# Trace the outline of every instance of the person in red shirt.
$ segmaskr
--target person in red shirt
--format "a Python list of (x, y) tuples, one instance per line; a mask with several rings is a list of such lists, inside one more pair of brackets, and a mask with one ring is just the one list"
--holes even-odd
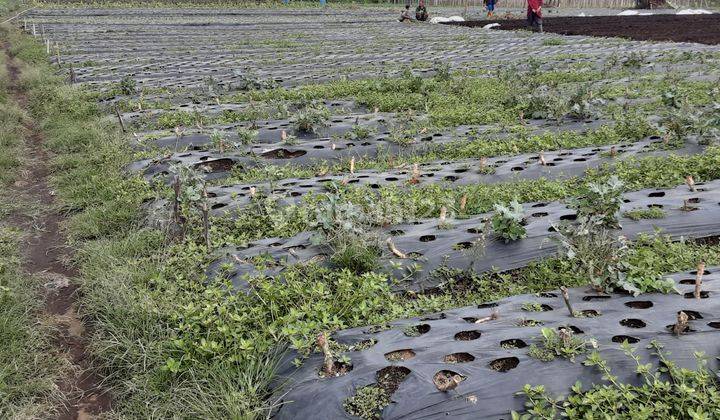
[(533, 31), (543, 33), (542, 18), (542, 10), (543, 0), (527, 0), (528, 6), (527, 11), (527, 15), (528, 25)]

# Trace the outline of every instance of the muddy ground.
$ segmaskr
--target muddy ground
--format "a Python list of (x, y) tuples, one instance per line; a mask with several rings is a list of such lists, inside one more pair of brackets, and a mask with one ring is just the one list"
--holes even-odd
[[(649, 16), (605, 16), (583, 17), (545, 17), (544, 22), (544, 31), (565, 35), (581, 35), (605, 37), (620, 37), (638, 40), (692, 42), (715, 45), (720, 43), (720, 14), (704, 15), (672, 15), (665, 14)], [(482, 27), (491, 23), (499, 23), (500, 27), (494, 29), (513, 30), (526, 28), (526, 20), (483, 20), (479, 21), (456, 22), (450, 24), (472, 27)]]

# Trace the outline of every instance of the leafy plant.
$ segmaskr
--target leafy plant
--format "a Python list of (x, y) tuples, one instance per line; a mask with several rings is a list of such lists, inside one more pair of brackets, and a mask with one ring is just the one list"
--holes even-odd
[(590, 348), (597, 348), (597, 342), (593, 339), (585, 339), (575, 336), (573, 332), (570, 328), (561, 328), (557, 331), (551, 328), (544, 327), (541, 329), (542, 337), (542, 341), (539, 345), (535, 344), (531, 344), (528, 355), (543, 361), (549, 361), (553, 360), (557, 357), (562, 357), (574, 361), (575, 357), (586, 352)]
[(293, 123), (298, 131), (310, 133), (314, 133), (320, 128), (326, 127), (328, 125), (328, 121), (330, 117), (330, 111), (321, 103), (312, 103), (296, 112), (292, 119)]
[(522, 206), (516, 201), (512, 201), (508, 206), (500, 204), (494, 206), (495, 211), (491, 219), (493, 230), (496, 234), (507, 242), (525, 238), (527, 234), (524, 225), (524, 211)]
[(342, 268), (346, 268), (358, 274), (371, 271), (378, 267), (380, 252), (379, 240), (370, 227), (370, 222), (368, 217), (361, 207), (343, 200), (338, 193), (327, 193), (316, 209), (316, 218), (312, 227), (315, 233), (311, 239), (314, 244), (323, 244), (329, 246), (333, 252), (331, 259), (333, 263)]
[(137, 92), (136, 87), (136, 83), (134, 79), (129, 75), (125, 75), (120, 81), (118, 85), (120, 92), (124, 95), (132, 95)]
[(597, 291), (609, 292), (616, 288), (621, 288), (636, 295), (647, 291), (671, 292), (674, 288), (674, 284), (671, 280), (663, 278), (660, 273), (636, 265), (637, 258), (633, 258), (627, 241), (624, 237), (616, 235), (604, 225), (599, 215), (589, 217), (582, 217), (576, 225), (561, 225), (555, 227), (558, 234), (554, 239), (559, 242), (560, 255), (568, 259), (576, 271), (584, 276)]
[(624, 184), (617, 176), (613, 175), (607, 179), (604, 183), (599, 182), (595, 182), (588, 184), (586, 193), (580, 197), (571, 199), (568, 203), (570, 208), (577, 209), (577, 218), (592, 218), (596, 221), (600, 222), (605, 226), (615, 228), (619, 227), (617, 214), (623, 202), (622, 194), (624, 190)]
[(512, 412), (513, 420), (572, 418), (601, 418), (624, 419), (650, 418), (665, 419), (713, 419), (720, 408), (720, 385), (716, 375), (708, 369), (706, 355), (696, 352), (697, 370), (682, 368), (670, 359), (660, 343), (654, 340), (650, 344), (654, 356), (658, 357), (658, 368), (652, 373), (652, 363), (642, 363), (639, 357), (626, 341), (621, 346), (624, 353), (635, 362), (635, 371), (643, 379), (639, 385), (620, 382), (597, 351), (592, 352), (582, 364), (597, 368), (607, 384), (594, 384), (585, 391), (580, 380), (573, 385), (569, 396), (557, 398), (551, 396), (543, 385), (533, 386), (527, 384), (519, 394), (526, 397), (527, 412), (522, 414)]
[(380, 420), (382, 411), (390, 402), (390, 397), (384, 389), (376, 385), (371, 385), (359, 389), (355, 395), (346, 399), (343, 406), (347, 413), (365, 420)]
[(373, 135), (374, 131), (372, 128), (355, 124), (349, 131), (345, 133), (345, 138), (349, 140), (359, 140), (366, 139)]
[(239, 143), (243, 145), (249, 145), (255, 142), (258, 135), (258, 131), (242, 127), (239, 127), (237, 131), (238, 139)]

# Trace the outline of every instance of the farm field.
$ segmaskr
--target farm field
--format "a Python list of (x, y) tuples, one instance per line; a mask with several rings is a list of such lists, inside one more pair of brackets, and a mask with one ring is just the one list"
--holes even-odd
[[(47, 296), (26, 318), (16, 342), (30, 341), (33, 313), (61, 313), (71, 325), (39, 332), (31, 351), (53, 353), (62, 369), (31, 364), (45, 381), (22, 393), (0, 394), (0, 416), (80, 418), (85, 415), (149, 418), (397, 419), (402, 418), (577, 418), (590, 414), (619, 418), (719, 418), (720, 285), (720, 47), (714, 43), (661, 42), (396, 22), (393, 9), (360, 6), (232, 8), (154, 7), (43, 4), (4, 25), (0, 97), (7, 106), (0, 146), (10, 152), (0, 194), (10, 204), (0, 207), (0, 243), (11, 257), (0, 265), (0, 289), (21, 306), (37, 292)], [(683, 19), (698, 26), (717, 15), (664, 16), (658, 20)], [(54, 298), (47, 275), (58, 272), (66, 279)], [(34, 290), (19, 289), (23, 273), (40, 278)], [(10, 378), (20, 384), (33, 374), (18, 368)]]

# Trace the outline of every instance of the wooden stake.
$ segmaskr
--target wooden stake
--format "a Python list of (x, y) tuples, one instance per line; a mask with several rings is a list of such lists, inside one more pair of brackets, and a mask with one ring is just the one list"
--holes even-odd
[(324, 355), (324, 362), (323, 371), (326, 375), (331, 376), (334, 374), (334, 361), (332, 355), (325, 333), (320, 333), (317, 338), (317, 343)]
[(614, 158), (618, 155), (617, 154), (616, 146), (611, 146), (610, 151), (610, 155), (613, 159)]
[(70, 75), (69, 73), (70, 84), (72, 84), (76, 83), (77, 79), (76, 74), (72, 65), (72, 62), (70, 65)]
[(479, 324), (499, 319), (499, 313), (497, 309), (496, 309), (491, 312), (491, 315), (487, 317), (481, 318), (475, 321), (475, 324)]
[(575, 313), (573, 309), (569, 298), (569, 294), (567, 289), (565, 286), (561, 286), (560, 289), (563, 299), (571, 317), (575, 317)]
[(354, 175), (355, 169), (355, 157), (353, 156), (350, 161), (350, 173)]
[(60, 48), (58, 43), (55, 44), (56, 56), (56, 60), (58, 68), (61, 68), (62, 66), (60, 55)]
[(442, 225), (446, 223), (447, 211), (447, 209), (444, 205), (440, 210), (439, 220), (439, 224)]
[(460, 201), (460, 205), (459, 208), (461, 212), (464, 212), (467, 204), (467, 194), (463, 194), (461, 197)]
[(126, 132), (126, 130), (123, 119), (118, 107), (116, 104), (115, 109), (116, 115), (118, 119), (122, 132)]
[(481, 157), (479, 163), (479, 168), (480, 172), (484, 172), (486, 170), (487, 164), (487, 158), (485, 157)]
[(388, 247), (392, 253), (396, 256), (401, 259), (406, 259), (407, 255), (400, 251), (395, 245), (392, 240), (392, 238), (388, 238), (386, 241)]
[(410, 184), (417, 184), (420, 182), (419, 177), (420, 176), (418, 164), (416, 162), (413, 166), (411, 179), (407, 182)]
[(539, 155), (539, 162), (542, 166), (546, 166), (546, 160), (543, 153), (541, 152)]
[(208, 254), (211, 250), (210, 231), (208, 200), (208, 196), (207, 189), (205, 185), (203, 185), (202, 197), (203, 199), (201, 207), (202, 212), (203, 216), (203, 226), (204, 236), (207, 250)]
[(251, 198), (254, 198), (256, 194), (256, 187), (252, 186), (251, 188), (250, 186), (249, 193)]
[(181, 224), (180, 209), (180, 203), (181, 185), (181, 181), (179, 175), (175, 175), (173, 183), (173, 187), (175, 199), (173, 205), (173, 217), (176, 223)]
[(695, 282), (695, 286), (694, 295), (695, 299), (700, 299), (701, 297), (702, 280), (705, 269), (705, 262), (701, 262), (698, 264)]
[(686, 183), (689, 188), (691, 192), (696, 192), (696, 189), (694, 180), (692, 176), (691, 175), (687, 175), (685, 179)]

